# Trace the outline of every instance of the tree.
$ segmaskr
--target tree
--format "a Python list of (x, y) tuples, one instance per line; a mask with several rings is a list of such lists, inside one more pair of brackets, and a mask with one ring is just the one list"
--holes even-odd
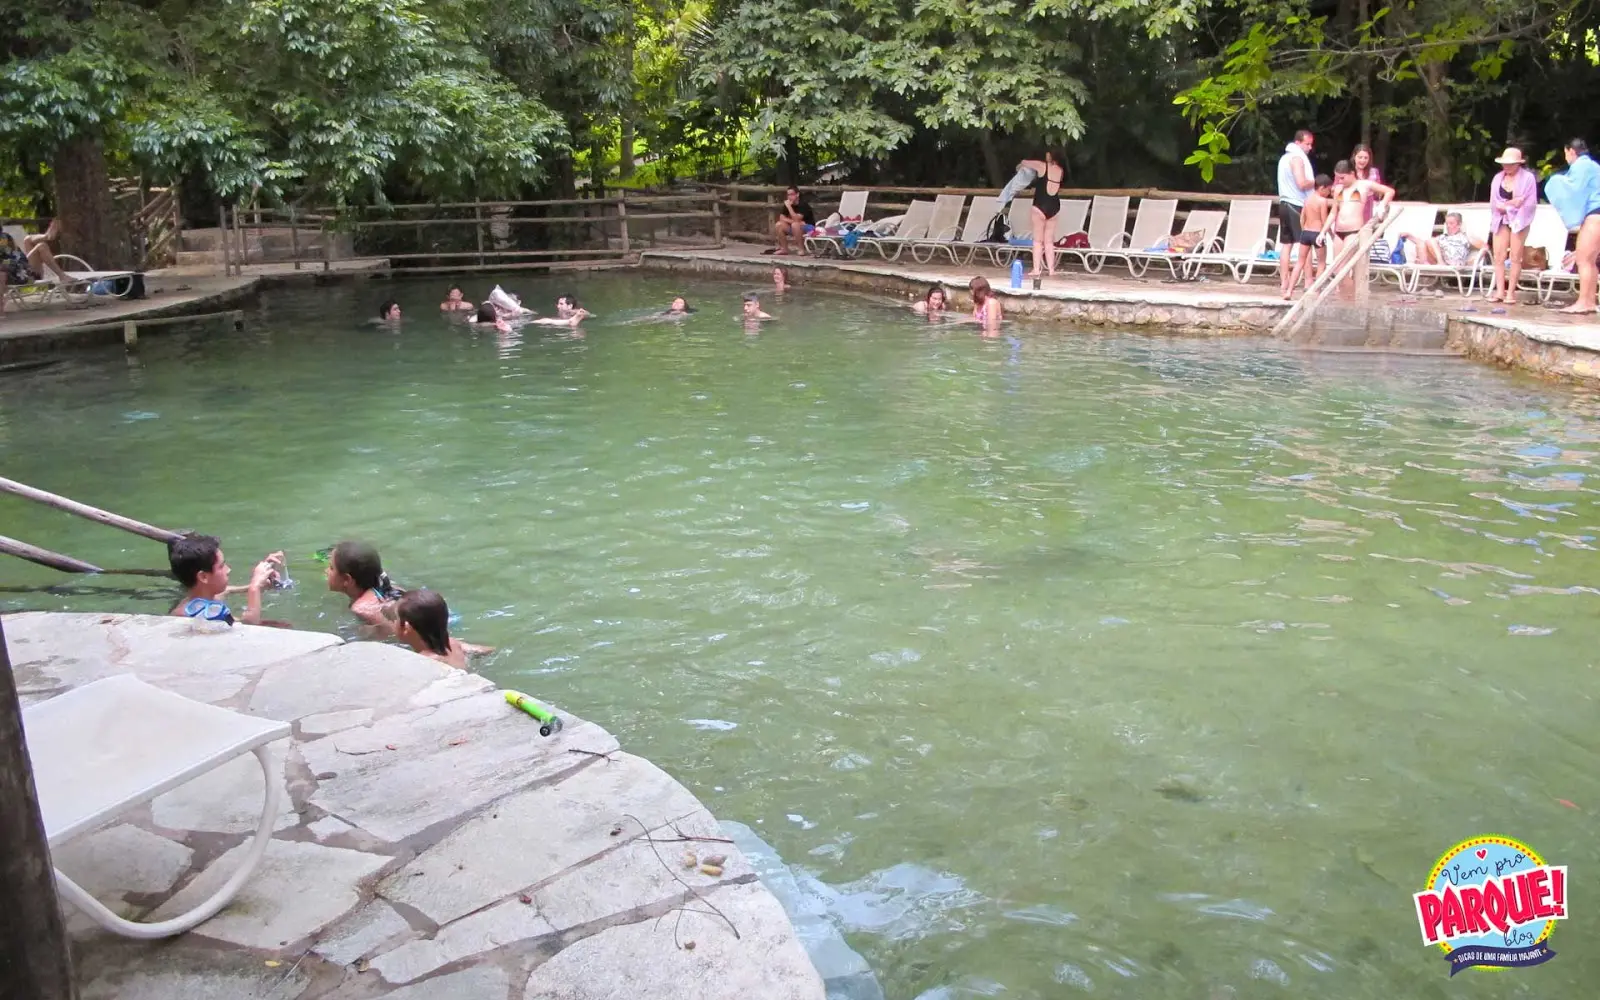
[[(204, 178), (216, 195), (233, 200), (258, 191), (270, 199), (294, 192), (344, 203), (382, 200), (387, 183), (409, 184), (440, 196), (511, 193), (538, 179), (550, 155), (564, 147), (567, 135), (554, 111), (495, 71), (489, 57), (459, 25), (493, 18), (472, 0), (201, 0), (186, 5), (128, 0), (53, 5), (43, 0), (12, 10), (8, 27), (16, 28), (0, 66), (0, 151), (29, 165), (50, 164), (57, 212), (70, 221), (75, 207), (104, 205), (107, 160), (162, 177), (189, 172)], [(91, 219), (65, 224), (67, 242), (88, 256), (108, 253), (109, 238), (91, 232)], [(88, 214), (103, 220), (111, 214), (98, 207)]]
[[(1361, 105), (1361, 141), (1371, 141), (1373, 131), (1392, 134), (1421, 129), (1422, 167), (1417, 183), (1433, 201), (1451, 201), (1469, 180), (1481, 180), (1486, 153), (1508, 137), (1493, 135), (1481, 119), (1509, 93), (1504, 71), (1515, 59), (1526, 59), (1548, 40), (1573, 25), (1580, 6), (1576, 0), (1423, 0), (1383, 7), (1368, 15), (1343, 2), (1335, 15), (1320, 14), (1305, 0), (1221, 0), (1212, 13), (1238, 26), (1239, 33), (1219, 55), (1203, 63), (1207, 75), (1178, 94), (1176, 101), (1200, 130), (1199, 148), (1188, 158), (1210, 182), (1217, 167), (1230, 163), (1231, 130), (1273, 104), (1358, 99)], [(1374, 107), (1368, 95), (1374, 82), (1385, 98)], [(1462, 169), (1458, 154), (1471, 151), (1475, 165)]]

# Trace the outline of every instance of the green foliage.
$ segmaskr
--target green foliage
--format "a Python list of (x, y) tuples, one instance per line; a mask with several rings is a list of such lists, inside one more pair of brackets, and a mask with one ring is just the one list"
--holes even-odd
[(98, 2), (88, 20), (68, 22), (43, 5), (27, 24), (28, 48), (0, 66), (0, 141), (16, 149), (51, 149), (77, 136), (91, 133), (150, 173), (168, 177), (191, 171), (205, 177), (217, 194), (233, 198), (257, 188), (274, 197), (291, 189), (340, 201), (381, 199), (385, 183), (395, 178), (440, 194), (510, 194), (539, 176), (547, 158), (565, 144), (559, 116), (491, 69), (489, 57), (453, 27), (468, 8), (422, 0), (201, 0), (149, 9), (133, 2)]

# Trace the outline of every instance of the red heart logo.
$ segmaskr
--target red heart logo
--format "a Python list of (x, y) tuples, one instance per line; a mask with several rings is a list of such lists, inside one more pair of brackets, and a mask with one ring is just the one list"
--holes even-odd
[(1481, 848), (1476, 850), (1475, 854), (1478, 859), (1482, 860), (1486, 858), (1487, 853), (1486, 849)]

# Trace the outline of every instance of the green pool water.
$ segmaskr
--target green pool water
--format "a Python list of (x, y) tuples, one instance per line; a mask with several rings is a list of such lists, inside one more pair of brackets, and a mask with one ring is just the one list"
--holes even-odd
[[(779, 319), (750, 336), (736, 317), (739, 286), (630, 274), (505, 281), (542, 309), (569, 287), (599, 314), (579, 340), (558, 332), (474, 333), (438, 318), (445, 281), (370, 283), (266, 294), (245, 332), (174, 334), (0, 378), (0, 468), (5, 475), (163, 525), (219, 533), (238, 576), (265, 550), (286, 548), (299, 587), (268, 597), (268, 614), (314, 630), (350, 624), (309, 554), (345, 536), (374, 541), (399, 582), (440, 590), (461, 616), (457, 635), (499, 647), (482, 672), (595, 720), (688, 784), (719, 816), (750, 823), (802, 872), (807, 890), (872, 965), (888, 997), (1340, 997), (1587, 997), (1599, 975), (1597, 669), (1600, 407), (1593, 397), (1449, 360), (1302, 355), (1268, 343), (1078, 334), (1011, 323), (1000, 340), (920, 321), (891, 303), (804, 290), (765, 304)], [(1446, 847), (1482, 832), (1517, 836), (1571, 871), (1571, 916), (1550, 941), (1559, 958), (1533, 971), (1456, 976), (1421, 942), (1410, 899)], [(76, 581), (10, 560), (0, 564), (0, 608), (165, 612), (175, 589), (124, 577)], [(161, 546), (0, 496), (0, 532), (109, 566), (158, 566)], [(699, 310), (681, 323), (639, 320), (681, 290)], [(397, 333), (369, 321), (391, 293), (407, 313)]]

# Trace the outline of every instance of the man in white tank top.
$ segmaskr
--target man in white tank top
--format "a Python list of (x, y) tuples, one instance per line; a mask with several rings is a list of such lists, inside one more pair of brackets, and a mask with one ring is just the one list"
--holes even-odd
[(1300, 216), (1307, 194), (1316, 187), (1314, 182), (1315, 172), (1309, 157), (1314, 144), (1314, 136), (1310, 131), (1302, 129), (1296, 132), (1293, 140), (1286, 148), (1278, 163), (1277, 180), (1279, 231), (1279, 275), (1283, 293), (1287, 296), (1290, 256), (1298, 247), (1300, 231)]

